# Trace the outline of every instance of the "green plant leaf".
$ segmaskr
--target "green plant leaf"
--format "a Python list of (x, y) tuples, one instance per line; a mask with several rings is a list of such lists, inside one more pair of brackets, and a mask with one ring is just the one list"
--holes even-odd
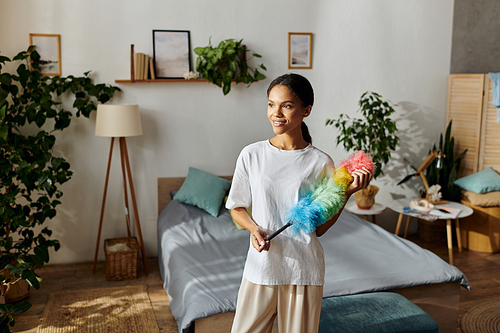
[(3, 314), (0, 317), (0, 333), (11, 333), (9, 325), (10, 324), (14, 325), (14, 323), (11, 323), (11, 315)]
[(45, 247), (38, 246), (34, 248), (34, 253), (41, 259), (48, 264), (49, 258), (48, 248), (46, 247)]
[(7, 264), (5, 268), (9, 270), (11, 274), (17, 274), (22, 272), (22, 270), (10, 264)]
[(40, 286), (39, 280), (34, 276), (34, 272), (33, 275), (26, 277), (26, 281), (27, 281), (29, 285), (37, 290), (39, 290)]
[(205, 52), (205, 48), (199, 47), (198, 47), (194, 48), (195, 55), (196, 54), (200, 56), (204, 54)]
[(12, 313), (17, 314), (23, 313), (29, 310), (32, 306), (33, 305), (29, 302), (25, 300), (14, 304), (12, 311)]
[(11, 303), (8, 303), (4, 304), (0, 304), (0, 313), (5, 313), (11, 311), (13, 308), (13, 304)]
[(2, 73), (4, 74), (0, 74), (0, 83), (10, 86), (12, 83), (12, 79), (11, 75), (7, 73)]
[(3, 63), (12, 61), (7, 57), (5, 56), (1, 56), (0, 54), (0, 62)]
[(256, 80), (263, 80), (267, 78), (265, 75), (259, 72), (257, 72), (256, 75)]
[(223, 86), (223, 94), (226, 95), (230, 92), (231, 88), (230, 83), (228, 86), (227, 84)]
[(4, 141), (7, 141), (9, 130), (9, 126), (6, 124), (4, 124), (0, 126), (0, 139)]

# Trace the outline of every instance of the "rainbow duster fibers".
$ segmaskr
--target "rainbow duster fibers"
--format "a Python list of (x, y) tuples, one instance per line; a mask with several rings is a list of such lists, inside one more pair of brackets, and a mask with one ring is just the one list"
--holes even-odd
[(370, 157), (362, 151), (358, 151), (340, 163), (338, 168), (332, 170), (331, 176), (324, 177), (319, 183), (315, 185), (313, 191), (305, 194), (289, 212), (287, 216), (288, 223), (267, 238), (269, 241), (291, 225), (293, 233), (297, 235), (301, 233), (308, 234), (316, 230), (316, 228), (330, 219), (340, 211), (344, 205), (346, 200), (346, 190), (353, 180), (352, 173), (356, 170), (365, 168), (372, 173), (374, 172), (374, 164)]
[(345, 168), (351, 175), (355, 170), (359, 170), (365, 168), (373, 174), (375, 167), (374, 163), (370, 157), (362, 150), (356, 152), (349, 156), (347, 160), (340, 161), (339, 167)]

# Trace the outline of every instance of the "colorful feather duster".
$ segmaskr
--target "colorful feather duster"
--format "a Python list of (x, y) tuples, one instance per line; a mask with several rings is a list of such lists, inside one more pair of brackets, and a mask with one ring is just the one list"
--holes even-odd
[(293, 234), (308, 234), (316, 230), (316, 228), (330, 219), (340, 211), (344, 205), (346, 200), (346, 190), (354, 179), (351, 174), (356, 170), (365, 168), (373, 174), (374, 170), (374, 164), (370, 157), (362, 151), (358, 151), (349, 156), (347, 160), (341, 161), (338, 168), (333, 169), (331, 176), (324, 177), (318, 184), (315, 184), (313, 191), (305, 194), (287, 214), (287, 219), (289, 222), (267, 238), (266, 241), (270, 240), (287, 228), (292, 227)]

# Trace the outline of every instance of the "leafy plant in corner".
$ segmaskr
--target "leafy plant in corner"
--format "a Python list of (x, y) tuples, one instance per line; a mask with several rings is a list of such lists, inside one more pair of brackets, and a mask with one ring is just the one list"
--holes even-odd
[(263, 70), (267, 70), (265, 66), (261, 63), (257, 68), (249, 67), (246, 56), (247, 52), (251, 52), (252, 56), (256, 58), (261, 58), (261, 55), (246, 49), (245, 45), (242, 44), (243, 39), (236, 41), (233, 39), (222, 40), (217, 47), (213, 47), (210, 39), (208, 46), (195, 48), (194, 51), (198, 56), (196, 64), (196, 69), (200, 74), (204, 78), (210, 82), (222, 88), (224, 96), (228, 94), (231, 88), (231, 81), (234, 80), (238, 83), (244, 83), (250, 86), (254, 81), (263, 80), (267, 77), (259, 71), (259, 68)]
[(440, 134), (439, 147), (434, 144), (430, 152), (435, 150), (438, 148), (441, 150), (443, 158), (442, 163), (442, 168), (438, 169), (436, 163), (432, 163), (426, 170), (426, 178), (430, 186), (438, 184), (441, 188), (442, 198), (447, 200), (460, 202), (461, 190), (454, 182), (457, 178), (458, 171), (459, 171), (461, 162), (467, 152), (467, 148), (455, 158), (454, 155), (454, 139), (451, 135), (452, 121), (451, 119), (446, 129), (444, 140), (443, 142), (443, 133)]
[[(55, 156), (54, 149), (56, 138), (53, 133), (66, 128), (70, 125), (72, 112), (63, 108), (62, 99), (74, 97), (73, 107), (77, 109), (76, 116), (89, 117), (90, 113), (95, 110), (98, 102), (106, 104), (120, 88), (102, 84), (93, 84), (88, 72), (82, 77), (50, 77), (41, 75), (39, 64), (40, 57), (33, 45), (25, 51), (20, 52), (12, 60), (0, 54), (0, 243), (0, 281), (1, 297), (5, 304), (0, 304), (0, 332), (10, 332), (10, 328), (15, 324), (13, 314), (26, 312), (32, 304), (25, 300), (13, 304), (6, 302), (11, 285), (25, 281), (33, 288), (39, 289), (41, 279), (34, 270), (49, 262), (49, 249), (59, 250), (60, 244), (58, 240), (51, 239), (52, 231), (44, 224), (57, 215), (56, 207), (61, 204), (62, 193), (59, 187), (70, 179), (72, 175), (69, 164), (63, 157)], [(8, 62), (19, 62), (15, 74), (2, 72), (2, 68)]]
[(363, 119), (351, 119), (348, 115), (340, 114), (338, 119), (326, 119), (326, 125), (333, 125), (340, 130), (340, 134), (337, 138), (337, 145), (342, 144), (347, 151), (353, 151), (362, 150), (369, 154), (375, 164), (374, 179), (383, 174), (382, 168), (389, 160), (391, 156), (391, 152), (395, 150), (399, 143), (396, 124), (390, 117), (395, 111), (393, 107), (389, 102), (382, 100), (382, 96), (373, 92), (365, 92), (361, 97), (359, 101), (360, 108), (358, 111), (362, 113)]

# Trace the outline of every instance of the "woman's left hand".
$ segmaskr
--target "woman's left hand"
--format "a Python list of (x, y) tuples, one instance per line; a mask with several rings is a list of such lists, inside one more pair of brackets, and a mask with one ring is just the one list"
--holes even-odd
[(346, 192), (347, 195), (350, 195), (358, 191), (367, 187), (372, 179), (373, 179), (373, 174), (365, 168), (363, 168), (353, 172), (352, 175), (354, 179), (347, 189)]

